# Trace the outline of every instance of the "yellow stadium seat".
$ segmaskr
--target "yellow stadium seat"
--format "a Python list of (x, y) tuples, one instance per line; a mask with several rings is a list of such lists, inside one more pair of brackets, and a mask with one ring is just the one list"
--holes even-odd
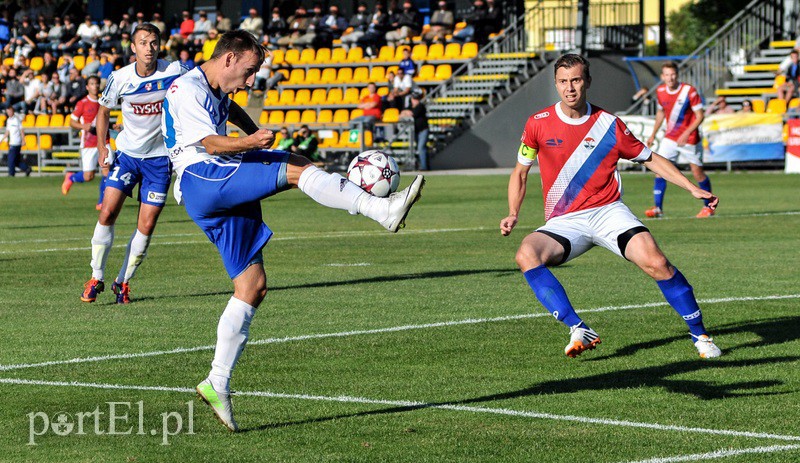
[(396, 108), (388, 108), (383, 112), (382, 121), (385, 123), (397, 123), (399, 120), (399, 110)]
[(334, 48), (331, 54), (330, 63), (341, 63), (347, 61), (347, 51), (343, 48)]
[(279, 65), (283, 63), (284, 63), (284, 58), (285, 54), (284, 50), (281, 49), (271, 50), (270, 52), (273, 58), (272, 64), (275, 66)]
[(359, 117), (363, 116), (363, 111), (364, 110), (356, 108), (358, 109), (353, 109), (350, 114), (350, 118), (351, 120), (356, 118)]
[(267, 106), (278, 104), (280, 97), (279, 91), (274, 89), (272, 90), (268, 90), (267, 94), (265, 98), (264, 105)]
[(241, 91), (236, 92), (233, 99), (236, 104), (243, 108), (247, 106), (248, 97), (248, 93), (244, 90), (239, 90)]
[[(4, 114), (0, 114), (0, 126), (5, 126), (5, 123), (7, 119), (7, 116)], [(62, 117), (63, 119), (63, 114)]]
[(70, 125), (71, 117), (68, 115), (64, 117), (63, 123), (63, 127), (71, 127)]
[(786, 113), (787, 106), (786, 101), (782, 99), (774, 98), (769, 101), (767, 105), (766, 111), (767, 113), (782, 114)]
[(310, 68), (307, 72), (305, 78), (305, 85), (315, 85), (320, 83), (321, 77), (321, 68)]
[(395, 52), (394, 47), (386, 45), (387, 46), (382, 46), (377, 57), (377, 61), (381, 62), (394, 61)]
[(278, 110), (276, 111), (270, 111), (269, 114), (268, 124), (273, 125), (282, 124), (284, 121), (284, 115), (283, 111)]
[(337, 76), (337, 82), (340, 83), (346, 84), (351, 82), (353, 75), (353, 68), (344, 67), (339, 69)]
[(329, 109), (321, 109), (317, 117), (317, 123), (324, 124), (330, 123), (333, 122), (333, 112)]
[(42, 134), (39, 141), (40, 147), (43, 150), (51, 150), (53, 146), (52, 140), (52, 136), (49, 134)]
[(435, 60), (442, 59), (444, 55), (444, 45), (440, 43), (433, 43), (428, 48), (426, 59), (429, 60)]
[(326, 137), (320, 139), (320, 144), (317, 146), (324, 148), (332, 147), (338, 144), (339, 137), (339, 133), (336, 131), (330, 131), (330, 136)]
[(358, 83), (365, 83), (369, 81), (369, 71), (367, 67), (359, 67), (355, 69), (351, 82)]
[(296, 124), (300, 122), (300, 111), (298, 110), (291, 110), (286, 112), (284, 122), (286, 124)]
[(425, 44), (416, 44), (412, 50), (411, 59), (415, 61), (420, 61), (425, 60), (428, 53), (428, 46)]
[(340, 139), (340, 145), (351, 148), (359, 148), (361, 144), (361, 140), (363, 136), (365, 146), (371, 146), (373, 142), (372, 132), (368, 131), (360, 132), (354, 141), (350, 141), (350, 134), (347, 130), (347, 138), (344, 137), (345, 131)]
[(41, 114), (36, 116), (35, 123), (35, 127), (40, 128), (49, 127), (50, 123), (50, 116), (46, 114)]
[(437, 66), (435, 75), (434, 80), (445, 80), (449, 79), (452, 75), (452, 70), (451, 65), (447, 64), (444, 64)]
[(791, 109), (795, 108), (800, 107), (800, 98), (796, 98), (796, 97), (791, 99), (788, 105), (788, 108)]
[(33, 134), (25, 134), (24, 144), (22, 148), (24, 150), (38, 150), (38, 143), (37, 136)]
[(280, 97), (279, 104), (285, 106), (294, 104), (295, 91), (291, 89), (284, 89), (281, 93)]
[(284, 59), (285, 63), (295, 64), (299, 61), (300, 57), (300, 51), (296, 49), (290, 49), (285, 52)]
[(457, 32), (463, 29), (467, 26), (467, 23), (462, 21), (463, 22), (456, 23), (454, 27), (454, 32)]
[(336, 123), (345, 123), (349, 121), (349, 111), (346, 109), (339, 109), (334, 112), (333, 118), (333, 122)]
[(62, 114), (55, 114), (53, 115), (52, 115), (49, 122), (49, 126), (52, 127), (62, 127), (64, 123), (64, 115)]
[(85, 67), (86, 61), (85, 57), (81, 55), (75, 55), (73, 58), (73, 63), (75, 67), (79, 71), (80, 71)]
[(318, 64), (326, 64), (330, 62), (331, 56), (331, 48), (321, 48), (316, 51), (315, 60), (314, 62)]
[(360, 62), (364, 60), (363, 53), (363, 49), (360, 47), (354, 47), (349, 50), (347, 55), (346, 62), (352, 63), (356, 63)]
[(341, 103), (346, 104), (357, 104), (360, 98), (359, 95), (359, 89), (350, 87), (346, 90), (343, 98)]
[(458, 43), (448, 43), (446, 47), (445, 46), (444, 57), (446, 59), (458, 59), (461, 54), (461, 45)]
[(400, 62), (403, 58), (403, 51), (408, 48), (411, 48), (407, 46), (400, 46), (396, 47), (395, 52), (393, 59), (396, 62)]
[(269, 121), (269, 112), (267, 111), (262, 111), (259, 118), (258, 124), (262, 126), (267, 124)]
[(285, 83), (290, 84), (302, 84), (305, 79), (305, 73), (304, 69), (294, 68), (296, 69), (292, 69), (288, 81)]
[(370, 71), (369, 77), (368, 81), (377, 83), (382, 81), (386, 78), (385, 75), (385, 68), (382, 66), (374, 66)]
[(786, 76), (784, 75), (779, 75), (775, 77), (774, 81), (773, 88), (776, 89), (783, 85), (786, 81)]
[(395, 65), (391, 65), (393, 66), (388, 66), (386, 69), (386, 74), (392, 73), (397, 74), (397, 73), (399, 66)]
[(336, 147), (342, 147), (340, 148), (348, 147), (349, 141), (349, 136), (350, 132), (349, 130), (345, 130), (340, 133), (339, 139), (335, 146)]
[(194, 59), (195, 63), (199, 63), (203, 61), (203, 52), (201, 51), (199, 51), (195, 54)]
[(31, 58), (29, 66), (32, 71), (36, 72), (40, 71), (43, 67), (43, 58), (41, 57), (36, 56), (36, 57)]
[(433, 80), (435, 75), (435, 66), (433, 65), (428, 64), (421, 66), (417, 77), (416, 75), (416, 80), (421, 81)]
[(461, 59), (469, 59), (477, 56), (478, 52), (478, 47), (477, 43), (473, 42), (468, 42), (463, 45), (461, 52)]
[(295, 105), (304, 105), (309, 104), (311, 98), (310, 89), (300, 89), (296, 91), (294, 102)]
[[(7, 141), (3, 141), (1, 142), (0, 143), (0, 151), (7, 151), (9, 148), (8, 142)], [(13, 63), (12, 64), (13, 66)]]
[(326, 104), (331, 105), (341, 104), (343, 99), (342, 89), (338, 87), (334, 87), (329, 90), (327, 95)]
[(377, 92), (378, 95), (383, 97), (388, 95), (389, 91), (388, 87), (378, 87)]
[(311, 109), (309, 109), (302, 112), (300, 122), (304, 124), (311, 124), (316, 123), (317, 119), (317, 115), (315, 110)]
[(289, 79), (289, 70), (287, 69), (280, 69), (273, 71), (273, 76), (277, 73), (283, 74), (283, 80), (286, 81)]
[(281, 132), (280, 131), (276, 131), (274, 134), (275, 139), (274, 137), (273, 147), (276, 147), (283, 139), (284, 138)]
[(111, 138), (109, 141), (109, 144), (112, 151), (117, 151), (116, 142), (115, 138)]
[(311, 104), (324, 105), (327, 100), (327, 91), (323, 88), (314, 89), (311, 95), (310, 102)]
[(315, 49), (310, 47), (302, 50), (300, 54), (299, 60), (298, 62), (302, 64), (306, 64), (313, 63), (315, 59)]
[(13, 67), (14, 65), (14, 58), (12, 57), (8, 57), (4, 59), (3, 60), (3, 65), (10, 67)]
[(24, 120), (23, 118), (22, 126), (26, 128), (30, 128), (34, 127), (35, 123), (35, 116), (31, 113), (25, 115)]
[(337, 68), (325, 68), (322, 72), (320, 77), (319, 84), (328, 84), (336, 82), (337, 76), (336, 78)]
[(761, 99), (753, 99), (752, 102), (753, 111), (756, 113), (764, 113), (765, 111), (765, 102)]
[(369, 91), (367, 87), (364, 87), (360, 89), (359, 98), (359, 100), (369, 95)]

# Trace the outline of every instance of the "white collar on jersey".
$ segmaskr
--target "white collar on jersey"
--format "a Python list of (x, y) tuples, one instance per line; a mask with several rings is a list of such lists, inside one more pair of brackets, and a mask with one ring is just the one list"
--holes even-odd
[(580, 125), (586, 122), (589, 118), (592, 112), (592, 108), (591, 104), (587, 102), (587, 113), (583, 116), (576, 119), (568, 117), (563, 111), (561, 107), (560, 102), (555, 105), (556, 107), (556, 113), (560, 120), (565, 123), (571, 125)]
[(679, 82), (677, 88), (673, 91), (670, 90), (668, 86), (665, 85), (665, 92), (671, 95), (677, 94), (681, 89), (683, 85), (684, 84)]

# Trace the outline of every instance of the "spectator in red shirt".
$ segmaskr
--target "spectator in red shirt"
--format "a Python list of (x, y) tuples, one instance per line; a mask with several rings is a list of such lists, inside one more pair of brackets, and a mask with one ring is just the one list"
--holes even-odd
[(364, 127), (364, 130), (373, 130), (375, 122), (382, 117), (382, 103), (381, 98), (377, 93), (377, 87), (375, 83), (371, 82), (368, 85), (368, 94), (361, 99), (357, 107), (363, 110), (363, 115), (355, 118), (350, 121), (351, 128), (358, 128), (359, 123), (363, 123)]

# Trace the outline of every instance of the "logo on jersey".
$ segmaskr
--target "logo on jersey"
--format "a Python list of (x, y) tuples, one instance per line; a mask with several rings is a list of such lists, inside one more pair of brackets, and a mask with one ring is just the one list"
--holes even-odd
[(534, 119), (540, 119), (546, 117), (547, 117), (551, 114), (547, 111), (543, 112), (534, 116)]
[(159, 101), (147, 103), (131, 103), (132, 108), (134, 114), (139, 115), (143, 115), (147, 116), (154, 115), (160, 115), (162, 112), (163, 100)]
[(152, 88), (152, 83), (149, 82), (145, 84), (145, 90), (149, 92)]
[(163, 90), (164, 86), (163, 81), (159, 80), (156, 84), (158, 90)]
[(596, 146), (596, 142), (593, 138), (589, 137), (588, 137), (583, 140), (583, 146), (587, 149), (592, 150)]
[(563, 141), (564, 140), (556, 138), (552, 138), (547, 140), (546, 140), (545, 144), (550, 147), (558, 147), (562, 145)]
[(152, 191), (148, 193), (147, 197), (150, 202), (159, 203), (165, 203), (166, 199), (166, 193), (160, 193)]

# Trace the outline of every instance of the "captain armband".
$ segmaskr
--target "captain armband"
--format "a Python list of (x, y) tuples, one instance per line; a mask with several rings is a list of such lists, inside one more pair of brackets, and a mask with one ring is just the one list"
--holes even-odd
[(518, 163), (525, 165), (531, 165), (536, 158), (538, 151), (535, 149), (528, 146), (524, 143), (521, 143), (518, 152)]

